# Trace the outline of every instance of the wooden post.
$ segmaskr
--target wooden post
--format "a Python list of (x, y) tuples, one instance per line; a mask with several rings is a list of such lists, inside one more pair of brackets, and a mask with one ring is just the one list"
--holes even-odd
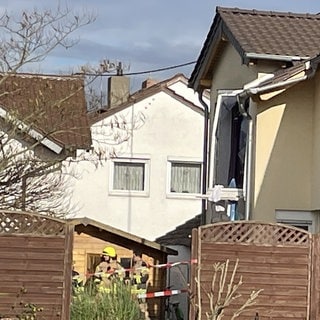
[(310, 307), (310, 319), (319, 319), (320, 317), (319, 303), (320, 299), (320, 235), (315, 233), (312, 237), (312, 242), (311, 259), (310, 264), (311, 262), (311, 266), (310, 289), (310, 299), (309, 303)]

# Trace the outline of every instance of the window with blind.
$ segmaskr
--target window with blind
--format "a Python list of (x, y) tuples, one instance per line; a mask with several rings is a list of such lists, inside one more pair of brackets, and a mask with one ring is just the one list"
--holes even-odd
[(170, 161), (170, 193), (193, 194), (197, 194), (201, 192), (201, 163), (189, 162)]
[(112, 179), (110, 189), (111, 193), (120, 193), (140, 194), (144, 194), (148, 192), (149, 160), (145, 159), (131, 159), (113, 159), (112, 164), (112, 170), (111, 175)]
[(113, 190), (131, 190), (142, 191), (145, 189), (144, 185), (145, 167), (145, 163), (117, 162), (114, 165)]

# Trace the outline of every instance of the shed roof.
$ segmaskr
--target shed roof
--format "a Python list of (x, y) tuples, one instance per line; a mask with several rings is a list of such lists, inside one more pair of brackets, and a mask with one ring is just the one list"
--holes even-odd
[(19, 120), (28, 125), (59, 145), (65, 150), (86, 149), (90, 148), (91, 144), (91, 134), (88, 122), (85, 96), (84, 89), (84, 80), (82, 76), (63, 76), (49, 75), (27, 74), (10, 74), (0, 76), (0, 87), (2, 94), (0, 96), (0, 105), (5, 111), (14, 116)]
[(201, 225), (201, 214), (197, 215), (193, 218), (188, 220), (184, 223), (176, 227), (174, 230), (170, 231), (164, 235), (157, 238), (156, 241), (163, 245), (182, 245), (187, 247), (191, 247), (191, 239), (192, 229), (197, 228)]
[(314, 57), (320, 52), (320, 15), (315, 14), (251, 10), (232, 8), (217, 7), (215, 16), (188, 84), (196, 89), (201, 85), (198, 82), (199, 75), (204, 75), (209, 73), (226, 42), (230, 42), (235, 48), (241, 56), (244, 63), (248, 63), (253, 59), (269, 59), (289, 63)]
[(86, 217), (81, 218), (68, 219), (69, 223), (74, 226), (74, 230), (78, 233), (83, 233), (100, 239), (106, 241), (125, 247), (129, 249), (137, 249), (142, 252), (150, 256), (153, 256), (161, 254), (170, 255), (178, 255), (177, 251), (166, 247), (159, 243), (144, 239), (130, 233), (114, 228), (110, 226)]

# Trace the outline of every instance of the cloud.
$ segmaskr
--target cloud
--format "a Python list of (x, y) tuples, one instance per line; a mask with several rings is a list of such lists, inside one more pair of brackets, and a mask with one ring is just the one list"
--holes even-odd
[[(55, 49), (46, 60), (40, 64), (41, 70), (51, 72), (67, 70), (86, 63), (97, 64), (104, 58), (123, 62), (126, 66), (130, 66), (130, 71), (134, 72), (172, 66), (195, 60), (197, 59), (214, 17), (216, 6), (236, 7), (252, 9), (278, 10), (295, 12), (299, 11), (304, 12), (305, 3), (300, 1), (279, 1), (271, 0), (267, 2), (263, 1), (259, 2), (251, 0), (226, 0), (222, 1), (206, 0), (106, 0), (61, 0), (57, 1), (47, 0), (0, 0), (0, 11), (6, 8), (13, 16), (25, 9), (32, 9), (36, 7), (40, 10), (50, 8), (54, 11), (58, 4), (63, 8), (67, 7), (75, 13), (96, 15), (95, 22), (78, 30), (74, 35), (80, 41), (77, 45), (67, 50), (60, 48)], [(179, 69), (174, 69), (167, 72), (160, 72), (155, 75), (161, 78), (185, 70), (190, 74), (191, 66)], [(307, 5), (309, 12), (320, 12), (319, 6), (314, 2)]]

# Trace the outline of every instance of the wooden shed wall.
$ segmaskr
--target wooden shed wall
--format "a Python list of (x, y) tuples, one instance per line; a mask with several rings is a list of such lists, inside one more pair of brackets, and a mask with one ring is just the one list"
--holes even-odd
[(34, 304), (44, 310), (38, 314), (45, 319), (49, 320), (53, 319), (58, 320), (62, 320), (69, 319), (70, 305), (71, 282), (72, 242), (73, 232), (70, 232), (70, 228), (64, 224), (41, 216), (16, 213), (5, 213), (1, 212), (0, 217), (1, 221), (0, 226), (0, 315), (5, 316), (21, 314), (23, 304)]
[[(233, 301), (224, 311), (227, 317), (240, 307), (253, 290), (264, 289), (259, 295), (255, 305), (243, 313), (238, 319), (254, 319), (257, 312), (260, 320), (273, 319), (288, 319), (292, 320), (309, 319), (310, 313), (310, 287), (312, 264), (312, 235), (300, 229), (282, 225), (270, 224), (260, 224), (249, 222), (229, 222), (200, 227), (192, 236), (198, 238), (193, 240), (192, 257), (198, 259), (198, 263), (192, 267), (192, 293), (195, 297), (192, 302), (191, 320), (197, 311), (196, 304), (201, 305), (200, 315), (199, 319), (206, 319), (205, 312), (209, 311), (209, 301), (205, 293), (210, 291), (213, 273), (213, 265), (219, 262), (223, 263), (229, 260), (229, 269), (226, 285), (229, 280), (237, 259), (239, 263), (235, 279), (235, 284), (242, 275), (243, 283), (236, 292), (242, 295)], [(200, 287), (196, 286), (194, 279), (200, 277)], [(215, 292), (218, 292), (219, 285), (216, 281)], [(198, 298), (200, 289), (201, 303)], [(223, 297), (226, 291), (225, 287)]]

